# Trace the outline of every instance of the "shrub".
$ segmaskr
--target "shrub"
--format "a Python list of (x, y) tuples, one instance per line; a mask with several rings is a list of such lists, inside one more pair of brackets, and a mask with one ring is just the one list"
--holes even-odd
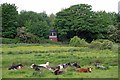
[(3, 38), (0, 38), (2, 40), (2, 44), (13, 44), (19, 42), (19, 40), (17, 39)]
[(29, 33), (27, 33), (26, 43), (39, 43), (39, 37), (33, 34)]
[(89, 44), (83, 39), (81, 39), (80, 44), (81, 47), (88, 47)]
[(39, 41), (39, 37), (29, 32), (28, 33), (25, 27), (19, 27), (17, 30), (17, 36), (16, 37), (21, 41), (19, 42), (28, 43), (38, 43)]
[(119, 45), (120, 44), (115, 43), (112, 48), (112, 51), (118, 53)]
[(28, 32), (28, 33), (23, 34), (25, 35), (21, 34), (23, 35), (19, 34), (21, 35), (17, 35), (17, 39), (18, 38), (20, 42), (25, 43), (38, 43), (39, 41), (39, 37), (37, 37), (37, 36), (33, 34)]
[(102, 43), (99, 41), (95, 40), (94, 42), (93, 40), (89, 46), (90, 48), (101, 49)]
[(109, 40), (106, 40), (101, 39), (93, 41), (92, 41), (89, 47), (91, 48), (102, 49), (112, 49), (113, 45), (113, 42)]
[(89, 44), (83, 39), (78, 38), (80, 37), (74, 36), (75, 37), (71, 38), (70, 43), (68, 43), (72, 46), (77, 47), (85, 47)]
[(80, 46), (80, 38), (76, 36), (75, 35), (72, 39), (71, 37), (70, 44), (70, 45), (76, 47)]
[(109, 40), (104, 40), (102, 45), (101, 49), (112, 49), (113, 45), (113, 42)]

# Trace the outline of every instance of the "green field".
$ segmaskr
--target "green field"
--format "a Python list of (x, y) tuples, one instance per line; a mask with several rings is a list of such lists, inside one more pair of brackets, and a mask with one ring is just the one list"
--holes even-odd
[[(100, 50), (92, 49), (85, 47), (71, 47), (67, 45), (60, 45), (42, 44), (43, 45), (37, 44), (32, 45), (28, 44), (13, 44), (9, 45), (3, 45), (2, 48), (2, 77), (5, 78), (118, 78), (118, 55), (117, 51), (104, 50)], [(55, 75), (46, 69), (41, 69), (41, 72), (43, 73), (36, 72), (32, 69), (30, 67), (31, 64), (34, 63), (38, 64), (43, 63), (47, 63), (45, 62), (49, 61), (51, 66), (55, 66), (61, 64), (71, 62), (76, 62), (80, 64), (82, 68), (83, 67), (93, 67), (93, 71), (90, 73), (81, 73), (74, 71), (77, 69), (71, 68), (67, 68), (66, 72), (60, 75)], [(14, 70), (9, 71), (8, 68), (12, 63), (21, 63), (25, 66), (24, 69), (12, 71)], [(101, 63), (110, 67), (110, 69), (106, 70), (101, 70), (95, 69), (94, 64), (95, 61), (100, 61)]]

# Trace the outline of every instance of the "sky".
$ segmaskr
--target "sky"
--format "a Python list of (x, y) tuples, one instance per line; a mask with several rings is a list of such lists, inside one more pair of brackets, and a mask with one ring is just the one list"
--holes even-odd
[(100, 10), (104, 11), (105, 10), (107, 12), (114, 12), (118, 13), (118, 3), (120, 0), (0, 0), (0, 4), (8, 2), (7, 3), (15, 4), (18, 8), (19, 9), (17, 9), (19, 13), (21, 10), (32, 11), (39, 13), (45, 11), (49, 16), (51, 13), (55, 14), (60, 11), (61, 11), (61, 9), (67, 8), (73, 5), (80, 4), (88, 4), (92, 6), (92, 10), (95, 11), (102, 11)]

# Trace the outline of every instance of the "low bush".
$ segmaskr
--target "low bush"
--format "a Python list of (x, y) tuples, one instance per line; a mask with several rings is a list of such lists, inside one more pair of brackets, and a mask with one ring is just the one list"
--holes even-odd
[(20, 43), (38, 43), (39, 41), (39, 37), (36, 36), (36, 35), (29, 33), (27, 33), (23, 35), (17, 35), (17, 39), (19, 39)]
[(75, 35), (72, 39), (71, 37), (70, 44), (70, 45), (76, 47), (80, 46), (80, 38), (76, 36)]
[(102, 49), (100, 50), (107, 49), (112, 49), (113, 45), (113, 42), (109, 40), (108, 40), (98, 39), (100, 40), (96, 40), (92, 41), (90, 45), (88, 46), (91, 48)]
[(18, 39), (14, 39), (6, 38), (0, 38), (2, 40), (2, 44), (11, 44), (18, 43), (20, 41)]
[(101, 49), (112, 49), (113, 45), (113, 42), (109, 40), (103, 40), (103, 43)]
[(71, 39), (69, 44), (72, 46), (77, 47), (87, 47), (88, 45), (88, 44), (85, 40), (80, 38), (76, 36), (75, 36), (72, 38)]
[(89, 46), (90, 48), (101, 49), (102, 43), (99, 41), (95, 40), (94, 42), (93, 40)]

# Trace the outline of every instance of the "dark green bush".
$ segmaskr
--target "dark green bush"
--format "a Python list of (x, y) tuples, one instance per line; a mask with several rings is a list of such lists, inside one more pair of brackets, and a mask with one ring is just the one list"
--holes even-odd
[(2, 44), (11, 44), (18, 43), (20, 41), (18, 39), (14, 39), (6, 38), (0, 38), (2, 40)]

